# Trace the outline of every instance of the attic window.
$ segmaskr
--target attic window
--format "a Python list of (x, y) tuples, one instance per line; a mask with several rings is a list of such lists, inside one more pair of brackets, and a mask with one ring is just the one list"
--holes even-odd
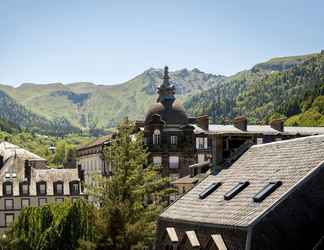
[(217, 189), (217, 188), (221, 186), (221, 182), (216, 182), (218, 183), (213, 183), (201, 193), (199, 194), (199, 198), (202, 199), (206, 198), (209, 195)]
[(224, 195), (224, 199), (227, 200), (229, 200), (236, 196), (236, 195), (249, 185), (249, 182), (247, 181), (243, 182), (240, 182), (233, 188)]
[(282, 183), (281, 181), (277, 181), (275, 182), (271, 182), (267, 184), (264, 188), (253, 197), (254, 202), (261, 202), (268, 196), (273, 192), (279, 187), (283, 184)]

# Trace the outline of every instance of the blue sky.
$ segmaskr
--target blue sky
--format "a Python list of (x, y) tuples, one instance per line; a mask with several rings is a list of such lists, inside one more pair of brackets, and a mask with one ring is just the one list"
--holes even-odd
[(151, 67), (162, 67), (167, 64), (173, 70), (184, 68), (198, 68), (209, 73), (230, 75), (272, 57), (302, 54), (317, 52), (324, 48), (324, 1), (320, 0), (235, 0), (182, 0), (128, 0), (0, 0), (0, 83), (15, 85), (25, 82), (33, 82), (37, 83), (89, 81), (102, 84), (113, 84), (125, 81)]

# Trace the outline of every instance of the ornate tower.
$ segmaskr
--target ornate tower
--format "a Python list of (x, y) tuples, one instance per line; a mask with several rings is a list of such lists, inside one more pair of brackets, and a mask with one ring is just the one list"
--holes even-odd
[(169, 77), (168, 68), (169, 67), (165, 66), (164, 71), (163, 83), (158, 88), (158, 92), (159, 96), (157, 100), (157, 102), (158, 102), (162, 103), (167, 110), (172, 108), (172, 105), (175, 100), (175, 86), (170, 84)]

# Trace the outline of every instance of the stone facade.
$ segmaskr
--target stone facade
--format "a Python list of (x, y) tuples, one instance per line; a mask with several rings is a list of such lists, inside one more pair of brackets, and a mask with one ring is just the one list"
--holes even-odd
[(10, 224), (18, 217), (20, 210), (26, 206), (38, 206), (52, 202), (62, 202), (66, 199), (77, 199), (83, 196), (80, 183), (80, 171), (77, 169), (66, 169), (48, 168), (46, 160), (15, 145), (5, 142), (0, 142), (0, 154), (1, 158), (0, 165), (0, 231), (5, 231)]

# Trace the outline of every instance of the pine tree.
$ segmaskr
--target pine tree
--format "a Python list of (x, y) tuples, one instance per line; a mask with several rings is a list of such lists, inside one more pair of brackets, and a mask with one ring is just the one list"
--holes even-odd
[(90, 193), (95, 196), (100, 205), (99, 212), (99, 241), (97, 245), (97, 249), (131, 250), (136, 249), (144, 249), (151, 246), (154, 239), (156, 220), (166, 201), (165, 196), (173, 190), (167, 188), (168, 184), (168, 179), (160, 177), (159, 170), (148, 164), (147, 158), (148, 154), (143, 145), (143, 137), (141, 133), (134, 133), (134, 125), (127, 121), (119, 126), (115, 138), (106, 150), (105, 155), (108, 163), (112, 168), (113, 175), (107, 178), (103, 177), (98, 180), (96, 186), (92, 188)]

